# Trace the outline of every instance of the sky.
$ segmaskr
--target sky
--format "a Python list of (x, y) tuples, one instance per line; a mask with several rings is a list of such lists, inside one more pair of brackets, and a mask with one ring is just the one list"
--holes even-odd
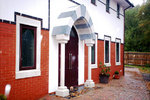
[[(143, 2), (143, 0), (130, 0), (129, 1), (135, 5), (133, 6), (139, 5), (137, 4), (141, 5)], [(144, 0), (145, 1), (147, 0)]]

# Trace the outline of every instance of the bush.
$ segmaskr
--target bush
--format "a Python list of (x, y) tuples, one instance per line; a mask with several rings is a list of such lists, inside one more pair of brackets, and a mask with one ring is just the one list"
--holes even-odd
[(117, 71), (115, 71), (115, 74), (119, 74), (119, 72)]
[(145, 64), (145, 67), (150, 67), (150, 64)]
[(7, 100), (6, 96), (2, 94), (0, 94), (0, 100)]
[(103, 75), (110, 76), (109, 71), (110, 73), (110, 67), (106, 67), (108, 66), (102, 64), (102, 62), (100, 62), (99, 67), (100, 69), (101, 67), (101, 71), (100, 74)]

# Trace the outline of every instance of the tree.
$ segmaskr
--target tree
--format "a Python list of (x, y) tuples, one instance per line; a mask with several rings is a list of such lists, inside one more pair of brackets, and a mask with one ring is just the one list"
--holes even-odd
[(139, 45), (140, 45), (139, 43), (141, 34), (140, 30), (138, 26), (139, 22), (137, 16), (140, 6), (136, 6), (135, 8), (127, 10), (126, 12), (125, 23), (125, 50), (128, 51), (142, 51), (139, 49), (141, 49)]
[(142, 5), (138, 13), (139, 25), (139, 26), (142, 30), (142, 32), (144, 36), (144, 37), (143, 40), (144, 38), (143, 42), (144, 48), (145, 50), (143, 51), (150, 51), (150, 0), (148, 0), (147, 3)]
[(132, 9), (127, 10), (125, 14), (126, 18), (125, 16), (125, 50), (128, 51), (138, 51), (143, 52), (150, 51), (150, 11), (149, 13), (150, 9), (150, 2), (149, 2), (150, 0), (148, 0), (146, 4), (144, 4), (141, 6), (137, 6)]

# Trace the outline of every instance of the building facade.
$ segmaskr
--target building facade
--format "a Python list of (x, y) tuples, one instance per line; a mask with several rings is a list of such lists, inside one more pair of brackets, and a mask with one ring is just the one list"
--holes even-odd
[(27, 1), (19, 0), (1, 0), (0, 7), (0, 81), (0, 93), (4, 94), (4, 89), (6, 84), (11, 84), (11, 89), (9, 99), (15, 100), (32, 99), (37, 99), (43, 96), (48, 93), (52, 93), (56, 92), (56, 95), (63, 96), (67, 96), (69, 92), (68, 88), (71, 86), (75, 86), (84, 85), (87, 87), (94, 87), (95, 83), (99, 83), (99, 78), (100, 68), (98, 68), (100, 62), (101, 62), (111, 69), (110, 76), (111, 80), (115, 71), (119, 71), (122, 76), (124, 73), (123, 57), (124, 55), (124, 14), (125, 10), (134, 6), (127, 0), (50, 0), (25, 0)]

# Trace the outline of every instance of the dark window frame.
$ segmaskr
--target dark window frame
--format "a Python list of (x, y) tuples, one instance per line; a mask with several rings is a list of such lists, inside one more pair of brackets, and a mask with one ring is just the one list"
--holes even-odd
[(120, 13), (120, 6), (117, 2), (117, 18), (120, 18), (120, 15), (119, 17)]
[(109, 12), (110, 4), (110, 0), (106, 0), (106, 12), (111, 13)]
[[(19, 63), (20, 61), (19, 68), (20, 71), (25, 70), (36, 69), (36, 36), (37, 34), (36, 27), (26, 25), (22, 24), (20, 24), (20, 56)], [(32, 29), (34, 32), (34, 65), (33, 66), (25, 67), (22, 66), (22, 36), (23, 28), (25, 28)]]
[(94, 3), (93, 0), (91, 0), (91, 3), (95, 5), (96, 5), (96, 0), (94, 0)]

